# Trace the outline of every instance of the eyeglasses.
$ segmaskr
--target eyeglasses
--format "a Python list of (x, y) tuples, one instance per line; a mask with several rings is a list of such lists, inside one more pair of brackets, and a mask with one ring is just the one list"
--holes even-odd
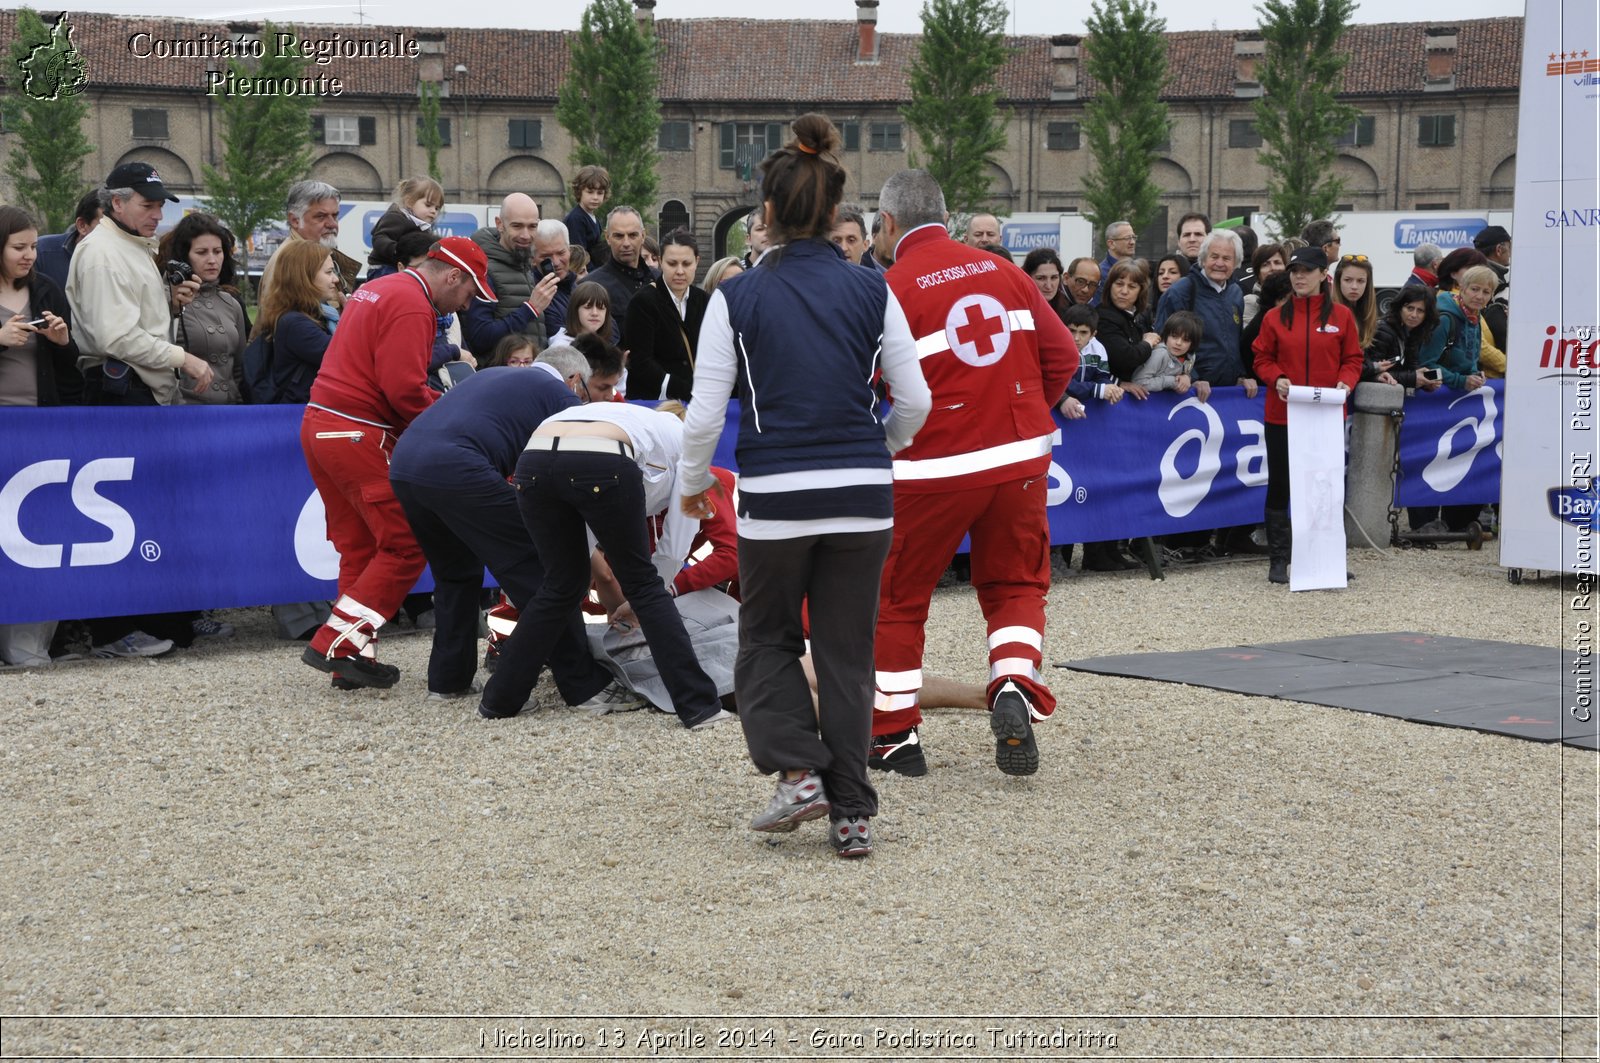
[(1072, 285), (1084, 288), (1097, 287), (1099, 282), (1097, 278), (1071, 277), (1069, 280)]
[(1110, 238), (1115, 242), (1137, 242), (1137, 237), (1135, 233), (1128, 233), (1124, 235)]
[(1366, 263), (1369, 262), (1368, 256), (1356, 254), (1346, 255), (1341, 256), (1340, 262)]

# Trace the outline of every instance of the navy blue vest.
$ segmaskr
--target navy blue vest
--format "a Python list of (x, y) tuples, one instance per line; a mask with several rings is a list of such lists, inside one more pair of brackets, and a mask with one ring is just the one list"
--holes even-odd
[(887, 470), (893, 468), (871, 383), (878, 367), (888, 289), (881, 273), (849, 263), (831, 243), (814, 238), (773, 249), (756, 268), (722, 282), (718, 289), (726, 299), (738, 366), (737, 389), (742, 413), (736, 454), (742, 477), (834, 470), (833, 485), (778, 492), (740, 492), (740, 515), (757, 519), (796, 520), (836, 517), (892, 518), (893, 485), (849, 483), (848, 470)]

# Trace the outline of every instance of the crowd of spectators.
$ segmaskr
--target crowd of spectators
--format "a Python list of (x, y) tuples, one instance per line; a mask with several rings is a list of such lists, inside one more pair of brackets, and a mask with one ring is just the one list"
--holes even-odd
[[(0, 207), (0, 405), (306, 403), (361, 266), (338, 249), (340, 191), (315, 179), (295, 183), (284, 204), (288, 235), (265, 263), (251, 317), (235, 234), (209, 213), (191, 212), (157, 241), (164, 203), (173, 199), (151, 166), (129, 162), (80, 202), (70, 228), (40, 237), (37, 223), (16, 207)], [(1058, 409), (1066, 419), (1162, 389), (1207, 400), (1213, 387), (1238, 387), (1251, 397), (1264, 384), (1259, 356), (1268, 315), (1293, 316), (1299, 295), (1289, 269), (1310, 248), (1326, 259), (1326, 301), (1348, 310), (1363, 357), (1360, 379), (1410, 388), (1473, 389), (1504, 373), (1511, 239), (1503, 227), (1489, 226), (1468, 249), (1420, 245), (1404, 288), (1380, 300), (1371, 263), (1358, 247), (1346, 255), (1336, 222), (1316, 220), (1299, 234), (1260, 244), (1248, 228), (1214, 228), (1203, 213), (1179, 218), (1170, 251), (1150, 261), (1134, 256), (1139, 234), (1124, 220), (1104, 227), (1104, 258), (1082, 255), (1067, 263), (1049, 246), (1030, 250), (1020, 264), (1052, 311), (1078, 336), (1086, 357)], [(697, 238), (685, 228), (651, 241), (638, 208), (609, 202), (610, 177), (602, 167), (586, 166), (575, 175), (565, 220), (541, 219), (538, 203), (520, 192), (505, 197), (492, 224), (471, 236), (486, 257), (495, 300), (470, 302), (460, 317), (440, 313), (429, 373), (437, 389), (453, 379), (440, 366), (531, 366), (542, 351), (593, 336), (626, 352), (616, 397), (691, 400), (701, 323), (717, 285), (756, 265), (771, 245), (769, 220), (759, 208), (743, 221), (745, 253), (702, 265)], [(427, 257), (445, 194), (437, 182), (419, 176), (402, 181), (372, 233), (369, 280), (414, 267)], [(104, 655), (153, 655), (198, 638), (227, 635), (226, 626), (196, 614), (95, 621), (91, 646)], [(883, 220), (846, 203), (834, 215), (827, 236), (848, 262), (883, 272), (872, 242)], [(1170, 539), (1167, 560), (1202, 560), (1248, 543), (1224, 532)], [(982, 213), (971, 218), (962, 241), (1011, 262), (998, 217)], [(1462, 510), (1410, 514), (1413, 530), (1460, 532), (1481, 515)], [(1128, 543), (1086, 550), (1085, 568), (1128, 568)]]

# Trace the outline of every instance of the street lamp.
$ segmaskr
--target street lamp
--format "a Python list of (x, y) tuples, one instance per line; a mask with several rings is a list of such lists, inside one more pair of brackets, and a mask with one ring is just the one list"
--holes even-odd
[[(461, 98), (461, 107), (462, 111), (460, 135), (457, 139), (458, 173), (458, 186), (463, 197), (469, 199), (464, 179), (465, 161), (465, 140), (467, 133), (467, 103), (464, 94)], [(454, 66), (453, 73), (453, 83), (458, 82), (464, 83), (468, 73), (468, 68), (465, 64), (459, 63)]]

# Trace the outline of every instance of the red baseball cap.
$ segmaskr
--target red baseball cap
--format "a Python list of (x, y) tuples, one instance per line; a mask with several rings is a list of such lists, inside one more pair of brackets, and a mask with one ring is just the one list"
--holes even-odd
[(497, 301), (487, 276), (487, 259), (483, 250), (471, 239), (463, 237), (445, 237), (429, 252), (427, 257), (448, 263), (469, 273), (478, 291), (480, 299), (487, 302)]

